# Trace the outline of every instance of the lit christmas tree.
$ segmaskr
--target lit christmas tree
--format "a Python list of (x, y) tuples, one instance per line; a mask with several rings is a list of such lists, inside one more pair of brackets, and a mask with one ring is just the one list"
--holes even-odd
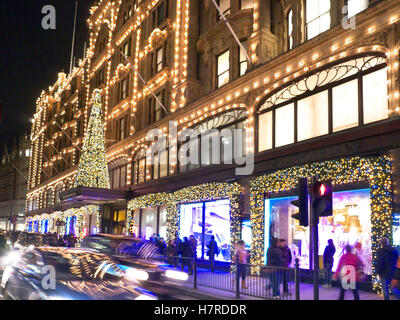
[(94, 92), (94, 100), (88, 125), (84, 140), (82, 154), (79, 161), (78, 170), (75, 182), (75, 187), (81, 186), (88, 187), (110, 189), (110, 185), (104, 137), (102, 114), (101, 97), (100, 90), (96, 89)]

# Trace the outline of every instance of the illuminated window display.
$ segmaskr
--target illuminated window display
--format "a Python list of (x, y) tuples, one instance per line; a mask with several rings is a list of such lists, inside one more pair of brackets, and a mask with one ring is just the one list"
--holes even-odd
[(141, 236), (148, 240), (152, 237), (153, 233), (157, 233), (157, 208), (148, 208), (146, 209), (142, 209), (141, 233)]
[[(370, 206), (369, 189), (340, 192), (333, 193), (333, 217), (321, 217), (319, 225), (319, 255), (322, 256), (326, 245), (329, 239), (333, 239), (336, 249), (335, 258), (333, 270), (336, 270), (340, 258), (344, 252), (344, 247), (348, 244), (352, 245), (354, 249), (363, 261), (364, 265), (364, 272), (369, 275), (372, 273), (371, 262), (372, 257), (371, 244), (371, 213)], [(292, 218), (291, 215), (297, 212), (298, 208), (289, 203), (297, 198), (295, 197), (286, 197), (288, 198), (265, 199), (265, 256), (268, 249), (271, 238), (287, 239), (288, 243), (293, 255), (292, 265), (296, 256), (300, 261), (300, 268), (309, 269), (309, 228), (299, 226), (298, 221)]]
[(194, 236), (198, 242), (197, 251), (197, 256), (200, 257), (207, 258), (206, 253), (208, 249), (206, 246), (211, 238), (213, 234), (219, 248), (219, 255), (215, 257), (215, 260), (222, 261), (230, 261), (230, 209), (229, 200), (219, 200), (210, 202), (198, 203), (181, 205), (180, 210), (180, 238)]
[[(138, 209), (134, 210), (133, 215), (134, 222), (134, 226), (132, 232), (137, 236), (149, 240), (154, 234), (158, 234), (166, 240), (167, 231), (166, 208), (164, 207), (150, 207), (152, 208)], [(140, 234), (139, 231), (139, 225), (140, 227)]]
[(48, 231), (48, 222), (49, 222), (47, 218), (46, 220), (42, 220), (41, 223), (41, 233), (47, 233)]
[(242, 221), (242, 235), (241, 239), (245, 242), (246, 249), (249, 250), (251, 249), (251, 237), (252, 239), (251, 232), (251, 220), (246, 220)]
[(160, 207), (159, 212), (159, 233), (161, 238), (167, 239), (167, 212), (166, 207)]
[(400, 214), (397, 213), (393, 215), (393, 246), (398, 247), (400, 247)]
[(68, 217), (66, 221), (66, 235), (72, 234), (76, 235), (76, 227), (77, 219), (74, 215), (73, 217)]

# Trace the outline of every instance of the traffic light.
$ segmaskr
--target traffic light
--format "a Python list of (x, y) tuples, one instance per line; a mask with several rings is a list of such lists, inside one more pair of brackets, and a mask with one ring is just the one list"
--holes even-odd
[(321, 181), (319, 182), (315, 182), (312, 189), (312, 200), (313, 212), (316, 217), (325, 217), (333, 215), (332, 208), (332, 183), (328, 181)]
[(300, 225), (306, 227), (309, 225), (308, 206), (308, 189), (307, 178), (300, 178), (299, 177), (297, 190), (298, 198), (297, 200), (291, 201), (291, 204), (298, 207), (299, 208), (299, 212), (295, 214), (292, 215), (292, 218), (299, 220)]

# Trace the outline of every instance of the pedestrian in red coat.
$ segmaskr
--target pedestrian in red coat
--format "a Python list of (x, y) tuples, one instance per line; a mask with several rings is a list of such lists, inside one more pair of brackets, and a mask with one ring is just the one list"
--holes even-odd
[[(346, 275), (351, 279), (350, 273), (353, 271), (355, 272), (355, 283), (349, 285), (353, 293), (355, 300), (360, 300), (358, 288), (360, 283), (362, 279), (363, 269), (363, 264), (361, 260), (357, 255), (352, 253), (352, 248), (349, 244), (345, 248), (346, 253), (340, 258), (338, 267), (334, 276), (335, 279), (337, 279), (339, 275), (342, 280)], [(345, 284), (341, 283), (340, 291), (339, 300), (344, 300), (345, 290), (344, 285)]]

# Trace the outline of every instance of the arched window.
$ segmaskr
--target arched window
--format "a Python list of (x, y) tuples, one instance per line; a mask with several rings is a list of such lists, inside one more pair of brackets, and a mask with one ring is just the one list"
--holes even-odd
[(385, 60), (382, 56), (364, 55), (315, 72), (303, 79), (276, 91), (263, 102), (258, 111), (258, 152), (279, 147), (370, 123), (388, 118), (387, 81), (387, 70)]
[(141, 149), (135, 156), (133, 162), (133, 184), (137, 184), (142, 183), (146, 181), (146, 154), (145, 149)]
[[(180, 164), (179, 168), (180, 172), (186, 172), (201, 167), (205, 167), (214, 164), (232, 164), (234, 148), (240, 145), (244, 155), (245, 151), (245, 136), (244, 132), (246, 117), (246, 111), (242, 109), (237, 109), (216, 116), (200, 124), (193, 129), (192, 138), (187, 138), (187, 141), (180, 146), (179, 159)], [(242, 133), (241, 141), (234, 140), (240, 130)], [(184, 162), (181, 156), (186, 156), (190, 159), (188, 164)], [(234, 129), (238, 130), (235, 135)], [(197, 140), (192, 139), (196, 136)]]

